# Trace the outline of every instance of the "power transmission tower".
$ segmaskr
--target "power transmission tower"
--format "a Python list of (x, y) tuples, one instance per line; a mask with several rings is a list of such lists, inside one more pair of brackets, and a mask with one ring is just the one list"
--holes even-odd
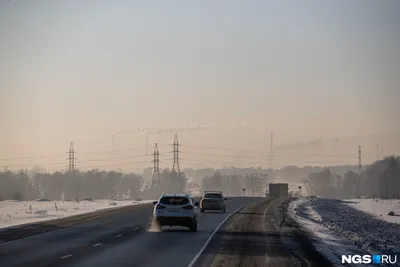
[(176, 171), (180, 176), (179, 158), (179, 144), (177, 134), (175, 134), (173, 145), (173, 164), (172, 171)]
[(69, 161), (68, 170), (70, 172), (74, 172), (75, 170), (75, 153), (76, 153), (74, 149), (73, 142), (72, 143), (71, 141), (70, 146), (68, 154), (69, 155), (68, 160)]
[(154, 152), (153, 157), (154, 155), (153, 164), (153, 175), (151, 187), (152, 189), (159, 185), (160, 180), (159, 169), (159, 154), (158, 145), (159, 144), (155, 143)]

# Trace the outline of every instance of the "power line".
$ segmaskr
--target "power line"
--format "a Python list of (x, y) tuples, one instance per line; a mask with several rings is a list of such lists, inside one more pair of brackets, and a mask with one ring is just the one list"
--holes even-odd
[(205, 153), (187, 152), (181, 152), (184, 154), (201, 155), (207, 156), (220, 157), (235, 158), (252, 159), (266, 160), (269, 158), (267, 157), (255, 157), (241, 156), (227, 155), (211, 154)]
[(133, 148), (129, 148), (131, 149), (127, 149), (111, 150), (96, 151), (88, 152), (79, 152), (79, 154), (87, 155), (96, 154), (109, 154), (119, 152), (133, 151), (137, 151), (139, 149)]
[(46, 163), (32, 164), (26, 164), (28, 163), (23, 164), (19, 164), (5, 165), (0, 165), (0, 168), (8, 168), (25, 167), (33, 167), (34, 165), (38, 165), (53, 166), (64, 165), (65, 167), (65, 160), (63, 161), (51, 163), (50, 164)]
[[(232, 155), (228, 155), (214, 154), (206, 153), (188, 152), (184, 151), (180, 153), (186, 154), (197, 155), (209, 156), (216, 157), (236, 158), (241, 159), (245, 159), (252, 160), (250, 159), (257, 160), (265, 160), (265, 161), (269, 160), (269, 157), (267, 156), (246, 156)], [(276, 158), (273, 158), (279, 161), (290, 160), (295, 160), (295, 159), (287, 157), (283, 158), (284, 157), (280, 157)], [(333, 162), (335, 161), (331, 161), (329, 162)], [(354, 156), (353, 157), (354, 159)]]
[[(203, 146), (191, 145), (179, 144), (183, 147), (191, 147), (207, 149), (216, 150), (236, 151), (240, 152), (249, 153), (260, 153), (265, 155), (266, 154), (270, 154), (268, 151), (262, 150), (247, 149), (233, 148), (219, 147)], [(318, 156), (342, 156), (355, 157), (353, 156), (357, 154), (352, 153), (346, 154), (311, 154), (307, 153), (305, 154), (297, 152), (280, 152), (277, 154), (284, 155), (299, 155)]]
[(113, 164), (102, 165), (92, 166), (85, 166), (86, 169), (94, 168), (107, 167), (112, 167), (128, 165), (140, 164), (147, 163), (151, 163), (151, 161), (132, 161), (130, 162), (119, 163)]
[(142, 157), (148, 157), (148, 155), (143, 154), (141, 155), (124, 156), (118, 157), (103, 158), (97, 159), (91, 159), (79, 161), (76, 162), (80, 163), (90, 162), (97, 161), (114, 160), (119, 159), (126, 159)]
[[(221, 161), (211, 160), (201, 160), (193, 159), (181, 158), (182, 161), (193, 161), (209, 163), (213, 163), (230, 164), (238, 164), (237, 162)], [(350, 165), (352, 164), (337, 162), (318, 161), (301, 161), (297, 164), (326, 164), (345, 165)], [(278, 159), (278, 161), (284, 161), (284, 159)], [(287, 164), (287, 166), (290, 166), (290, 164)], [(252, 163), (255, 164), (257, 163)], [(354, 165), (356, 165), (355, 163)]]
[(30, 159), (46, 157), (54, 156), (58, 156), (65, 155), (65, 153), (54, 153), (52, 154), (46, 154), (42, 155), (28, 156), (19, 157), (7, 158), (1, 158), (0, 161), (17, 160)]
[[(233, 152), (234, 151), (245, 153), (260, 153), (264, 155), (268, 154), (268, 151), (262, 150), (245, 149), (235, 148), (218, 147), (208, 146), (193, 145), (183, 144), (179, 144), (179, 146), (184, 147), (190, 147), (203, 149), (220, 150), (224, 150)], [(305, 156), (328, 157), (348, 157), (354, 158), (358, 153), (336, 154), (328, 154), (312, 153), (290, 152), (280, 152), (277, 154), (282, 155)], [(60, 153), (56, 153), (39, 155), (27, 156), (15, 157), (5, 158), (1, 158), (0, 161), (7, 161), (28, 159), (43, 158), (53, 156), (60, 156), (70, 153), (68, 152), (62, 152)], [(108, 150), (104, 150), (88, 152), (77, 152), (75, 149), (75, 153), (81, 155), (86, 155), (109, 154), (113, 154), (119, 152), (138, 151), (138, 148), (128, 148), (130, 149)], [(376, 155), (367, 157), (367, 158), (376, 159)], [(158, 147), (166, 147), (172, 145), (158, 145)], [(396, 154), (400, 154), (400, 153), (393, 153)]]

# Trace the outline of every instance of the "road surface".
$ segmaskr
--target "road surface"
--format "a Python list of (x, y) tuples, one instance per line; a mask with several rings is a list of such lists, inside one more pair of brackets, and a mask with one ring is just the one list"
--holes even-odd
[[(153, 206), (149, 204), (143, 204), (126, 208), (124, 213), (114, 211), (104, 212), (99, 215), (93, 214), (87, 217), (87, 221), (83, 223), (73, 224), (63, 222), (63, 227), (71, 225), (65, 228), (58, 227), (57, 222), (47, 223), (43, 230), (61, 228), (61, 229), (0, 244), (0, 262), (2, 267), (49, 267), (86, 266), (104, 267), (115, 266), (121, 267), (126, 266), (144, 266), (148, 267), (157, 266), (187, 266), (200, 250), (211, 234), (222, 221), (234, 211), (247, 204), (259, 201), (262, 198), (253, 198), (240, 197), (228, 199), (227, 210), (226, 214), (216, 213), (204, 213), (199, 216), (198, 232), (189, 232), (187, 228), (175, 227), (165, 227), (163, 232), (156, 232), (151, 226), (151, 219)], [(14, 238), (6, 237), (12, 241), (18, 233), (13, 231)], [(39, 228), (36, 225), (34, 233), (37, 234)]]
[[(165, 228), (160, 233), (151, 226), (152, 205), (146, 204), (134, 206), (123, 211), (111, 211), (90, 215), (85, 223), (71, 224), (69, 227), (5, 243), (0, 245), (0, 262), (2, 267), (18, 267), (22, 266), (39, 267), (68, 267), (72, 266), (81, 267), (104, 267), (115, 266), (122, 267), (129, 266), (142, 267), (169, 267), (238, 266), (319, 266), (330, 267), (329, 263), (319, 256), (300, 233), (291, 233), (284, 237), (294, 244), (291, 248), (283, 245), (279, 232), (272, 222), (275, 221), (288, 229), (298, 229), (282, 216), (282, 199), (275, 199), (238, 197), (229, 199), (227, 205), (227, 213), (206, 213), (200, 214), (198, 227), (198, 232), (193, 233), (184, 228), (177, 227)], [(213, 238), (209, 238), (220, 224), (220, 230), (216, 232)], [(237, 210), (239, 211), (223, 223), (228, 216)], [(57, 222), (53, 222), (53, 228), (57, 228)], [(50, 227), (48, 222), (46, 229)], [(69, 224), (64, 222), (64, 226)]]
[(225, 224), (214, 237), (198, 260), (193, 265), (193, 267), (249, 267), (260, 266), (273, 267), (277, 266), (282, 267), (289, 267), (296, 266), (303, 267), (307, 266), (312, 267), (328, 267), (332, 266), (330, 262), (323, 258), (315, 249), (307, 236), (307, 233), (301, 230), (295, 222), (286, 216), (284, 211), (288, 203), (288, 199), (282, 198), (270, 198), (259, 202), (251, 204), (230, 218), (230, 223)]

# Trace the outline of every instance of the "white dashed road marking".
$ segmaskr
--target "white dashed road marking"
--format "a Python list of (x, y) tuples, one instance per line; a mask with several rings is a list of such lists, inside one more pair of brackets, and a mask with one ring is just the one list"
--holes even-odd
[(101, 245), (101, 243), (96, 243), (98, 244), (94, 244), (93, 247), (96, 247)]
[(133, 230), (138, 230), (139, 228), (138, 227)]
[(66, 255), (60, 258), (63, 259), (64, 259), (68, 258), (72, 256), (72, 254), (67, 254), (69, 255)]
[(120, 234), (116, 236), (118, 238), (122, 236), (122, 234)]

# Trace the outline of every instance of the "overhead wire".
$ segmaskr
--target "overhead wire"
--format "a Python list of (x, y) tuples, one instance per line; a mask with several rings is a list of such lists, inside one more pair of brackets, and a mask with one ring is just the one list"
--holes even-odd
[(112, 164), (103, 165), (93, 166), (85, 166), (85, 168), (94, 168), (107, 167), (111, 167), (127, 165), (132, 165), (145, 163), (149, 163), (152, 161), (133, 161), (131, 162), (127, 162)]
[[(227, 151), (237, 153), (242, 153), (247, 155), (233, 155), (213, 153), (192, 152), (189, 150), (184, 149), (180, 154), (187, 155), (196, 155), (216, 158), (217, 160), (204, 160), (185, 158), (179, 160), (188, 161), (192, 161), (227, 164), (240, 164), (242, 165), (246, 163), (237, 161), (231, 162), (222, 162), (221, 158), (241, 159), (249, 161), (265, 161), (270, 160), (269, 151), (248, 149), (232, 148), (213, 146), (207, 146), (184, 144), (179, 144), (179, 147)], [(275, 153), (273, 160), (279, 162), (286, 162), (295, 161), (297, 165), (302, 163), (313, 164), (321, 164), (350, 165), (342, 160), (302, 160), (296, 157), (322, 157), (320, 158), (338, 157), (345, 158), (350, 157), (354, 158), (354, 165), (356, 165), (358, 154), (319, 154), (313, 153), (291, 152), (279, 151)], [(117, 157), (91, 158), (86, 159), (85, 155), (96, 155), (105, 154), (110, 155), (121, 152), (136, 151), (140, 149), (129, 148), (129, 149), (108, 150), (87, 152), (82, 152), (74, 151), (79, 158), (75, 158), (75, 163), (82, 164), (89, 162), (106, 161), (118, 160), (152, 156), (153, 154), (126, 155)], [(51, 156), (59, 156), (68, 154), (70, 152), (64, 152), (62, 153), (56, 153), (32, 156), (5, 158), (0, 159), (3, 161), (9, 161), (27, 159), (43, 158)], [(36, 164), (48, 166), (64, 165), (68, 162), (58, 160), (42, 161)], [(32, 166), (32, 164), (5, 164), (0, 166), (2, 167)], [(376, 156), (363, 155), (363, 159), (371, 159), (376, 160)], [(160, 156), (173, 153), (173, 151), (168, 151), (160, 154)], [(159, 145), (159, 147), (168, 147), (171, 145)], [(246, 164), (260, 164), (261, 163), (248, 162)], [(130, 164), (129, 162), (122, 162), (121, 164), (125, 165)], [(265, 155), (256, 155), (253, 153), (261, 153)], [(146, 163), (150, 161), (140, 161), (140, 163)], [(106, 165), (100, 165), (96, 167), (108, 166)], [(84, 155), (82, 160), (79, 155)], [(163, 159), (168, 161), (173, 159)]]
[(54, 153), (52, 154), (45, 154), (41, 155), (27, 156), (18, 157), (6, 158), (0, 158), (0, 161), (17, 160), (29, 159), (40, 158), (46, 157), (55, 156), (65, 155), (65, 153)]

